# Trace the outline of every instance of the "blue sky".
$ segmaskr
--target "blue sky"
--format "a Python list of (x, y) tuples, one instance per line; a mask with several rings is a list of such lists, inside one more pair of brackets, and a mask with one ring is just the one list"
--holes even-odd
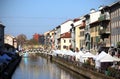
[(90, 9), (95, 8), (97, 10), (100, 5), (108, 5), (119, 0), (0, 0), (0, 21), (6, 26), (5, 29), (5, 34), (10, 34), (14, 36), (16, 36), (20, 34), (25, 34), (29, 40), (32, 36), (35, 33), (43, 34), (43, 33), (48, 31), (51, 30), (59, 25), (65, 21), (69, 19), (73, 19), (81, 16), (86, 14), (90, 12)]

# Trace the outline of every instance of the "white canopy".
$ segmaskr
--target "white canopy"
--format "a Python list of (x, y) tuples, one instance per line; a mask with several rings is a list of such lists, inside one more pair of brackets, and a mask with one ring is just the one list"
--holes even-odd
[(70, 50), (65, 50), (64, 55), (76, 56), (75, 55), (75, 53)]
[(102, 58), (101, 57), (100, 62), (109, 62), (120, 61), (120, 59), (118, 59), (114, 57), (112, 57), (112, 56), (108, 54), (106, 55)]
[(54, 53), (58, 54), (62, 54), (61, 51), (62, 50), (55, 50)]
[(75, 56), (75, 53), (70, 50), (58, 50), (54, 51), (54, 53), (59, 54), (66, 55)]
[(107, 55), (107, 53), (103, 51), (98, 55), (96, 55), (95, 60), (100, 60), (102, 58)]
[(83, 55), (82, 54), (83, 59), (85, 56), (86, 58), (90, 57), (94, 58), (96, 56), (92, 54), (93, 53), (88, 52), (86, 53)]
[(81, 51), (79, 52), (75, 52), (75, 56), (77, 61), (81, 59), (79, 58), (83, 57), (81, 56), (85, 54)]

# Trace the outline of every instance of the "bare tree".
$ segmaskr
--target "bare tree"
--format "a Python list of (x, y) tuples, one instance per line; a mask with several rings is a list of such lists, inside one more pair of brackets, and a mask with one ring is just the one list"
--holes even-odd
[(17, 41), (18, 45), (19, 45), (23, 46), (25, 44), (27, 39), (26, 35), (22, 34), (21, 34), (17, 36)]

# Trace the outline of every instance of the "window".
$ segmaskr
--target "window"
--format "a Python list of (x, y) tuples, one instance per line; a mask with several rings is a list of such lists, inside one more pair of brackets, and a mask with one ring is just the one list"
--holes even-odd
[(71, 43), (71, 40), (69, 40), (69, 43)]
[(120, 20), (119, 23), (118, 27), (120, 27)]
[(120, 7), (119, 9), (119, 17), (120, 15)]
[(66, 43), (66, 40), (64, 40), (64, 43)]
[(81, 31), (80, 34), (80, 36), (84, 36), (84, 31)]

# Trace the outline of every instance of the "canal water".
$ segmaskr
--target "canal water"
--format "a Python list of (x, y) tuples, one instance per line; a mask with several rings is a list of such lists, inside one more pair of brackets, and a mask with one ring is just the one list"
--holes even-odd
[(20, 64), (19, 65), (14, 73), (12, 77), (12, 79), (88, 79), (78, 74), (73, 72), (66, 68), (56, 63), (52, 62), (48, 60), (35, 55), (31, 55), (28, 57), (23, 57)]

